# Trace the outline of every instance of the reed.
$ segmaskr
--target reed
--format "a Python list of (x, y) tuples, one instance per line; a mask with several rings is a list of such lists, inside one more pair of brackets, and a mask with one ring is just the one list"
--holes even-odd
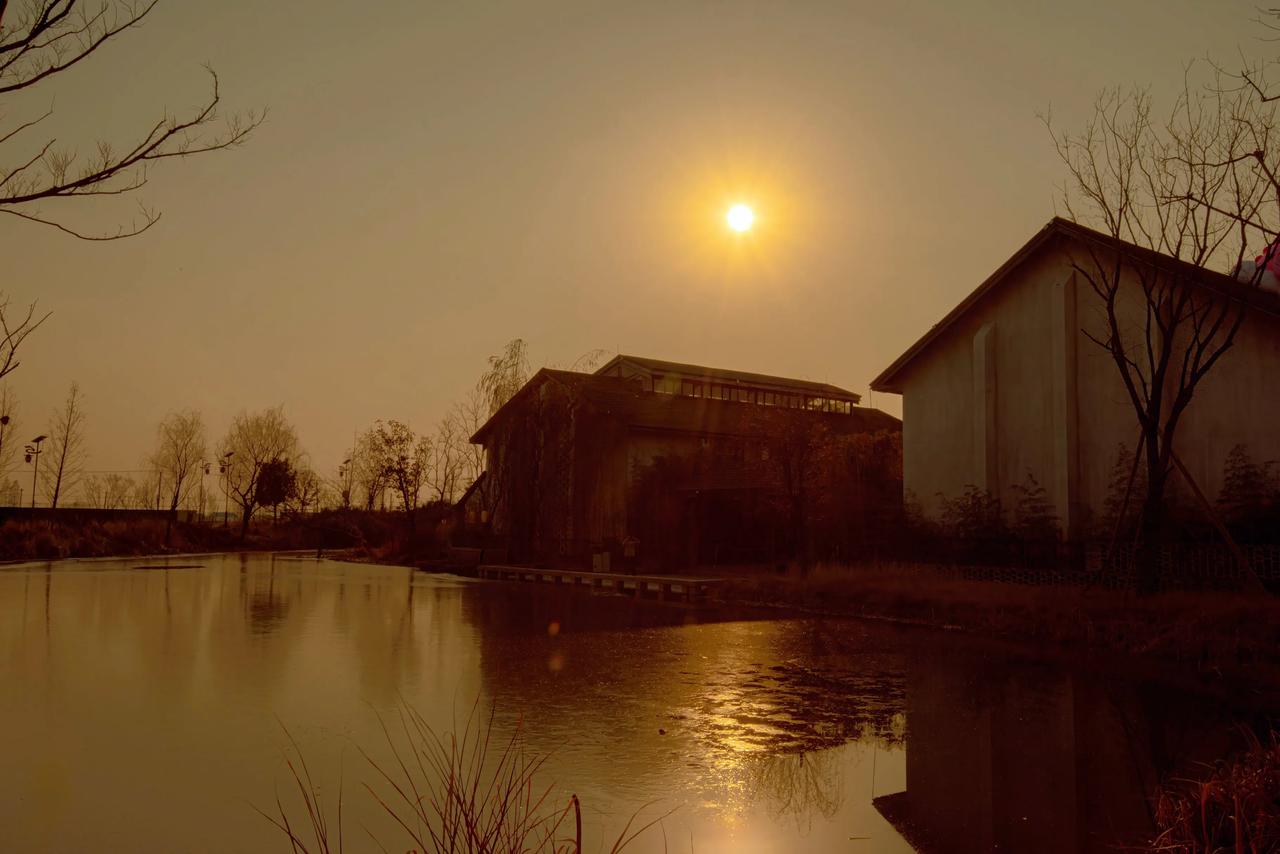
[(1246, 733), (1248, 746), (1238, 754), (1207, 769), (1207, 776), (1197, 780), (1178, 780), (1160, 790), (1155, 800), (1155, 819), (1158, 832), (1147, 851), (1177, 854), (1264, 854), (1280, 851), (1280, 746), (1274, 733), (1265, 744), (1250, 731)]
[[(555, 787), (540, 780), (546, 757), (528, 752), (520, 725), (505, 740), (497, 735), (495, 709), (481, 715), (475, 707), (459, 731), (438, 733), (416, 709), (403, 704), (391, 720), (378, 716), (390, 759), (380, 760), (358, 745), (370, 776), (361, 786), (391, 819), (403, 838), (374, 840), (382, 850), (408, 850), (417, 854), (575, 854), (583, 852), (581, 805), (576, 793), (564, 801), (555, 796)], [(296, 741), (286, 732), (294, 757), (285, 756), (299, 801), (289, 808), (277, 797), (274, 814), (257, 810), (285, 835), (294, 854), (343, 854), (342, 781), (334, 808), (329, 810)], [(642, 824), (635, 812), (607, 851), (617, 854), (670, 815), (670, 811)]]

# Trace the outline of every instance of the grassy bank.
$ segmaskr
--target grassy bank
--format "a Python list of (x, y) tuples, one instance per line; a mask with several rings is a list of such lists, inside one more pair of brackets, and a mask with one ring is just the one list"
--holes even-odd
[(242, 539), (239, 525), (175, 522), (166, 539), (166, 522), (153, 517), (92, 520), (74, 517), (26, 520), (10, 519), (0, 526), (0, 561), (48, 560), (91, 557), (118, 557), (171, 553), (254, 550), (322, 549), (342, 552), (356, 558), (403, 563), (439, 554), (439, 533), (431, 524), (417, 526), (411, 535), (402, 514), (346, 510), (254, 523)]
[(1041, 649), (1063, 649), (1107, 652), (1235, 675), (1280, 686), (1280, 600), (1221, 591), (1175, 592), (1139, 597), (1127, 591), (1071, 586), (1045, 586), (957, 579), (944, 571), (923, 567), (879, 563), (847, 566), (817, 566), (805, 574), (753, 574), (731, 578), (718, 592), (725, 601), (738, 604), (794, 608), (820, 614), (890, 619), (1026, 643)]

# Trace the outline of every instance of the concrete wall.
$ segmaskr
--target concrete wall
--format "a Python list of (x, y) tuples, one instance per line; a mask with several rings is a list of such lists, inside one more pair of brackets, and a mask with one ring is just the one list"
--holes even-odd
[[(1139, 435), (1137, 419), (1112, 358), (1085, 334), (1105, 339), (1106, 317), (1102, 301), (1071, 267), (1070, 247), (1057, 240), (1033, 256), (947, 330), (904, 370), (904, 487), (930, 515), (939, 513), (942, 496), (958, 496), (970, 485), (989, 490), (1011, 508), (1018, 500), (1014, 487), (1030, 474), (1048, 491), (1064, 527), (1075, 535), (1085, 533), (1102, 512), (1121, 443), (1134, 451)], [(1231, 349), (1200, 385), (1179, 429), (1177, 451), (1201, 488), (1212, 501), (1221, 490), (1223, 462), (1234, 444), (1246, 444), (1255, 462), (1280, 459), (1280, 319), (1251, 311)], [(1135, 285), (1121, 295), (1122, 334), (1131, 341), (1142, 336), (1143, 300)]]
[(1059, 491), (1054, 455), (1055, 414), (1062, 408), (1063, 389), (1054, 385), (1055, 339), (1061, 347), (1064, 336), (1053, 327), (1062, 323), (1063, 285), (1069, 278), (1060, 258), (1045, 255), (1022, 267), (1006, 285), (992, 292), (911, 364), (903, 378), (904, 488), (931, 514), (940, 511), (941, 496), (957, 497), (970, 485), (993, 492), (1007, 502), (1013, 500), (1012, 486), (1031, 474), (1050, 492)]

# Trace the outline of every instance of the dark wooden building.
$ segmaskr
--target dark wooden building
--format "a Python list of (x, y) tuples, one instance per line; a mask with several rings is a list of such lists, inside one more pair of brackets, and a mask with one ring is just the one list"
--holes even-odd
[(883, 412), (859, 406), (859, 395), (828, 384), (619, 355), (594, 373), (541, 369), (471, 439), (485, 447), (487, 466), (481, 485), (470, 497), (495, 534), (504, 539), (514, 560), (580, 557), (608, 550), (615, 560), (670, 561), (673, 551), (682, 563), (728, 562), (772, 558), (782, 535), (757, 521), (768, 516), (766, 504), (798, 488), (802, 469), (789, 458), (791, 445), (804, 450), (812, 437), (901, 431), (899, 420)]

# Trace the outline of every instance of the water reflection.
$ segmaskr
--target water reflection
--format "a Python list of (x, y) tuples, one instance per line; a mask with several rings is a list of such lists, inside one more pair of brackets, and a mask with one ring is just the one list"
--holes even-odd
[[(1155, 782), (1225, 750), (1239, 716), (1175, 691), (1010, 661), (1004, 656), (965, 651), (952, 639), (865, 623), (768, 619), (525, 586), (477, 583), (381, 567), (286, 557), (234, 555), (201, 559), (201, 567), (136, 569), (124, 562), (64, 563), (0, 569), (0, 729), (5, 741), (6, 773), (0, 776), (0, 822), (7, 850), (252, 851), (284, 849), (251, 805), (269, 805), (288, 778), (280, 756), (285, 722), (321, 780), (348, 779), (347, 825), (387, 831), (385, 817), (358, 790), (361, 746), (379, 752), (378, 716), (409, 702), (440, 730), (457, 725), (477, 698), (497, 704), (500, 739), (521, 726), (531, 750), (549, 754), (545, 774), (582, 798), (591, 839), (611, 838), (637, 808), (654, 801), (641, 818), (676, 809), (658, 835), (629, 850), (637, 852), (912, 851), (893, 826), (935, 851), (1094, 851), (1149, 826), (1145, 797)], [(352, 834), (347, 851), (379, 850), (364, 834)]]
[(876, 804), (921, 850), (943, 852), (1035, 851), (1056, 854), (1114, 851), (1121, 845), (1140, 843), (1153, 835), (1152, 798), (1160, 783), (1189, 775), (1241, 745), (1241, 726), (1265, 726), (1265, 717), (1258, 710), (1229, 712), (1218, 702), (1177, 689), (1028, 665), (1017, 666), (960, 655), (944, 655), (913, 663), (908, 682), (908, 743), (905, 792), (880, 799)]

